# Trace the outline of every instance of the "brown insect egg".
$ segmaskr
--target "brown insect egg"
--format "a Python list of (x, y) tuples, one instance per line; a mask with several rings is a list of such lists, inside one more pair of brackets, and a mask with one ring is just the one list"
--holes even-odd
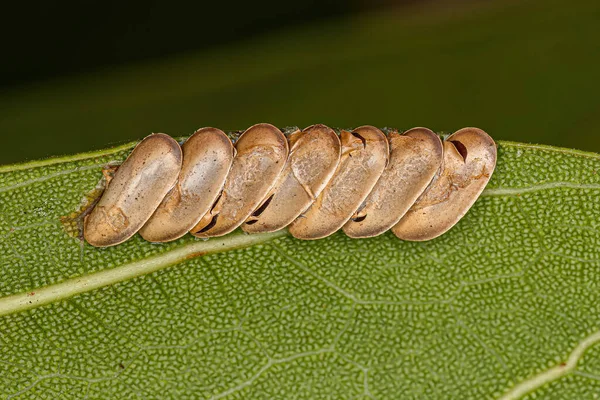
[(392, 230), (395, 235), (401, 239), (413, 241), (423, 241), (435, 238), (446, 232), (463, 217), (481, 194), (493, 173), (496, 164), (497, 152), (495, 142), (488, 134), (478, 128), (464, 128), (449, 136), (444, 143), (444, 163), (442, 172), (432, 182), (426, 191)]
[(119, 167), (96, 206), (86, 218), (84, 224), (84, 237), (89, 244), (98, 247), (112, 246), (124, 242), (135, 234), (146, 222), (152, 215), (164, 197), (175, 184), (182, 164), (182, 152), (178, 143), (168, 135), (162, 134), (154, 134), (147, 137), (138, 144), (123, 164)]
[(168, 242), (179, 238), (186, 234), (211, 208), (222, 189), (234, 157), (234, 149), (230, 139), (219, 129), (207, 127), (200, 129), (191, 136), (187, 140), (182, 146), (183, 154), (183, 162), (177, 183), (164, 199), (152, 216), (139, 232), (146, 241), (157, 242)]
[(441, 139), (430, 130), (425, 128), (413, 128), (402, 135), (395, 133), (390, 133), (388, 137), (390, 145), (390, 161), (374, 188), (359, 209), (343, 227), (344, 232), (350, 237), (355, 238), (373, 237), (383, 233), (393, 227), (411, 207), (428, 186), (441, 166), (443, 159), (443, 149)]
[(308, 240), (323, 238), (332, 234), (342, 227), (351, 217), (371, 191), (382, 173), (387, 163), (389, 154), (388, 143), (384, 134), (377, 128), (370, 126), (363, 126), (351, 132), (341, 131), (342, 155), (338, 166), (332, 178), (317, 199), (307, 211), (296, 219), (289, 227), (290, 233), (296, 238)]
[(272, 125), (263, 123), (252, 126), (243, 133), (238, 140), (235, 147), (237, 152), (225, 183), (222, 193), (211, 209), (190, 231), (196, 237), (206, 238), (225, 235), (241, 225), (259, 205), (273, 186), (276, 180), (284, 168), (288, 154), (288, 143), (282, 132)]
[(242, 226), (243, 230), (249, 233), (268, 232), (276, 231), (287, 226), (312, 204), (332, 177), (340, 160), (341, 146), (339, 138), (331, 128), (319, 124), (307, 128), (290, 136), (290, 153), (283, 171), (276, 183), (261, 205), (252, 214)]

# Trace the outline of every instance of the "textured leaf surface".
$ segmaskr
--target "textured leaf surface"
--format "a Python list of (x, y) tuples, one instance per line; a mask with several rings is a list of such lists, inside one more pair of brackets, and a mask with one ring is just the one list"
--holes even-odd
[(260, 236), (235, 234), (203, 242), (188, 237), (168, 245), (145, 244), (139, 237), (111, 249), (93, 249), (66, 234), (59, 219), (79, 207), (83, 195), (98, 184), (103, 164), (122, 161), (129, 147), (74, 157), (0, 168), (0, 393), (6, 398), (412, 398), (516, 398), (523, 394), (538, 398), (595, 398), (600, 389), (600, 289), (600, 175), (600, 156), (568, 150), (504, 142), (499, 147), (498, 168), (486, 192), (459, 225), (437, 240), (425, 243), (404, 243), (389, 234), (368, 240), (350, 240), (342, 234), (314, 242), (296, 241), (284, 233)]

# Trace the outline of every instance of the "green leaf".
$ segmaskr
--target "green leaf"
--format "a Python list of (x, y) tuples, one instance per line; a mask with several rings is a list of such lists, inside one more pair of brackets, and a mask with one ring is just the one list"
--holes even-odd
[(190, 237), (165, 245), (146, 244), (139, 236), (115, 248), (95, 249), (68, 235), (60, 218), (78, 209), (85, 194), (97, 185), (104, 165), (122, 161), (132, 145), (105, 151), (0, 168), (0, 392), (7, 398), (291, 398), (515, 398), (529, 392), (542, 398), (589, 398), (600, 391), (600, 282), (598, 271), (600, 260), (600, 155), (564, 149), (500, 142), (498, 168), (486, 191), (466, 217), (452, 231), (428, 243), (405, 243), (388, 234), (372, 239), (352, 240), (339, 233), (327, 239), (309, 242), (297, 241), (284, 232), (262, 235), (233, 234), (204, 242)]

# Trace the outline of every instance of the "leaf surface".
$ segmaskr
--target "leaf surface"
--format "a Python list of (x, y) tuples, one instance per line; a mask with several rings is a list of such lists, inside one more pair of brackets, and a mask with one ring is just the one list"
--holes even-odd
[(265, 235), (232, 234), (220, 239), (202, 241), (189, 237), (164, 245), (147, 244), (138, 236), (115, 248), (95, 249), (68, 235), (59, 219), (79, 208), (84, 195), (98, 184), (103, 166), (122, 161), (132, 145), (105, 151), (0, 168), (0, 393), (6, 398), (411, 398), (518, 398), (523, 395), (544, 398), (589, 398), (600, 390), (600, 279), (600, 156), (564, 149), (500, 142), (498, 168), (482, 197), (456, 227), (436, 240), (423, 243), (402, 242), (389, 233), (373, 239), (352, 240), (339, 233), (327, 239), (309, 242), (295, 240), (284, 232)]

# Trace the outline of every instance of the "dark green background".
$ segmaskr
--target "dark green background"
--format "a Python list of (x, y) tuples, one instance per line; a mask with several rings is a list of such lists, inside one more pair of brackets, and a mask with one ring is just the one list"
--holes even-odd
[[(403, 128), (426, 126), (438, 131), (452, 131), (465, 126), (479, 126), (496, 138), (600, 151), (600, 6), (597, 0), (552, 1), (545, 0), (501, 1), (486, 2), (432, 2), (406, 5), (380, 4), (377, 8), (331, 4), (329, 10), (299, 9), (265, 19), (265, 11), (240, 10), (237, 15), (249, 15), (243, 27), (221, 38), (217, 23), (196, 25), (183, 44), (178, 43), (179, 31), (158, 43), (154, 55), (143, 31), (131, 37), (118, 32), (105, 40), (125, 40), (121, 54), (143, 40), (146, 46), (128, 56), (101, 61), (95, 58), (66, 57), (65, 42), (41, 43), (43, 57), (35, 57), (36, 47), (15, 51), (2, 61), (4, 70), (0, 91), (0, 164), (97, 149), (140, 138), (152, 132), (164, 132), (176, 136), (189, 134), (201, 126), (215, 126), (227, 130), (241, 129), (258, 122), (270, 122), (280, 126), (320, 123), (346, 127), (368, 124)], [(100, 56), (111, 48), (100, 39), (89, 44)], [(159, 12), (151, 18), (153, 26), (160, 25)], [(37, 63), (33, 73), (23, 66)], [(194, 34), (198, 35), (198, 45), (192, 47)], [(7, 40), (19, 44), (17, 34)], [(91, 27), (78, 25), (82, 32)], [(175, 16), (164, 14), (171, 22)]]

